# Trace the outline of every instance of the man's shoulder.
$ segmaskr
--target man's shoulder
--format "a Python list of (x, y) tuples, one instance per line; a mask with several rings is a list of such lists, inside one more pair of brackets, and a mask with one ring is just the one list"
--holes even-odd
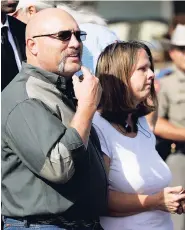
[(8, 19), (9, 23), (23, 28), (24, 30), (26, 28), (26, 24), (12, 16), (8, 16)]
[(105, 26), (104, 26), (92, 23), (82, 23), (79, 25), (81, 29), (88, 30), (86, 31), (94, 33), (94, 31), (92, 31), (92, 27), (94, 30), (96, 28), (98, 30), (103, 30), (107, 27)]
[(159, 83), (160, 91), (161, 94), (158, 95), (162, 95), (164, 93), (170, 97), (173, 95), (173, 97), (178, 94), (179, 90), (179, 86), (181, 86), (178, 84), (181, 84), (178, 79), (176, 71), (174, 70), (172, 73), (167, 76), (166, 76), (161, 79), (160, 79)]
[(26, 24), (15, 18), (11, 16), (8, 16), (9, 26), (10, 24), (10, 29), (12, 32), (13, 33), (19, 34), (20, 36), (20, 33), (25, 36), (25, 34)]
[[(87, 23), (82, 23), (84, 24), (80, 24), (80, 28), (85, 31), (87, 32), (87, 40), (88, 39), (92, 40), (94, 37), (96, 41), (97, 37), (99, 39), (101, 39), (105, 41), (110, 38), (113, 43), (116, 40), (118, 40), (118, 38), (116, 34), (106, 26), (98, 25), (99, 24)], [(90, 36), (88, 36), (89, 33)]]
[(15, 77), (3, 90), (1, 94), (1, 99), (2, 109), (5, 113), (8, 112), (15, 106), (26, 99), (27, 99), (28, 96), (26, 92), (26, 83), (27, 79), (24, 74), (23, 71), (20, 71)]
[(174, 70), (169, 74), (160, 79), (160, 83), (165, 85), (169, 85), (170, 83), (170, 85), (176, 83), (177, 79), (176, 77), (176, 73)]

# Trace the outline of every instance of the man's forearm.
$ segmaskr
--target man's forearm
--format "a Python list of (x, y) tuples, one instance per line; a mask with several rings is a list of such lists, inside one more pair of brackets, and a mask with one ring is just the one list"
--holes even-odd
[(89, 136), (91, 128), (92, 120), (93, 117), (96, 110), (97, 109), (93, 106), (89, 106), (85, 107), (86, 106), (81, 107), (79, 106), (70, 124), (70, 126), (76, 129), (82, 139), (85, 146), (87, 147), (88, 143)]
[(157, 135), (163, 138), (175, 141), (185, 141), (185, 128), (180, 128), (175, 126), (170, 123), (167, 119), (159, 117), (157, 121), (156, 126), (154, 132)]

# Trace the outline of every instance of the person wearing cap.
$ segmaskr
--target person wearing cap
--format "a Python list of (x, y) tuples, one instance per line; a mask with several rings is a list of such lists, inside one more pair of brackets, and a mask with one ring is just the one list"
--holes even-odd
[[(172, 60), (173, 64), (173, 72), (160, 80), (160, 89), (158, 93), (159, 104), (159, 108), (158, 113), (159, 117), (155, 129), (155, 134), (164, 139), (171, 141), (173, 150), (171, 154), (168, 157), (166, 161), (172, 171), (173, 179), (172, 186), (181, 185), (185, 187), (184, 171), (185, 173), (185, 25), (178, 24), (172, 35), (169, 46), (169, 54)], [(185, 215), (178, 216), (176, 215), (172, 217), (174, 224), (174, 230), (185, 230)]]

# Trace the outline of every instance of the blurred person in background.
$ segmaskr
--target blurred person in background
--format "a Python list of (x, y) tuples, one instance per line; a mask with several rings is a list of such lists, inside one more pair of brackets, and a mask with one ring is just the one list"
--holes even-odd
[(185, 206), (180, 203), (181, 199), (185, 199), (185, 194), (178, 194), (183, 191), (183, 186), (172, 187), (168, 187), (171, 180), (171, 173), (168, 167), (158, 154), (155, 148), (155, 137), (145, 117), (145, 115), (157, 109), (157, 99), (154, 87), (154, 67), (151, 53), (148, 47), (143, 43), (134, 41), (128, 42), (116, 42), (106, 47), (99, 57), (96, 69), (96, 75), (99, 79), (102, 86), (102, 95), (98, 109), (93, 118), (93, 124), (98, 134), (100, 141), (109, 180), (109, 196), (108, 200), (109, 208), (109, 216), (101, 217), (101, 224), (105, 230), (173, 230), (173, 225), (171, 220), (170, 213), (175, 213), (182, 214), (185, 210)]
[[(172, 172), (173, 177), (172, 184), (174, 186), (180, 184), (185, 187), (185, 126), (185, 25), (178, 24), (171, 37), (169, 52), (170, 57), (173, 62), (173, 69), (172, 73), (167, 76), (162, 78), (159, 83), (160, 87), (158, 94), (159, 104), (159, 108), (158, 113), (159, 117), (155, 129), (155, 134), (164, 139), (162, 139), (167, 147), (160, 148), (161, 155), (168, 156), (166, 161)], [(173, 216), (174, 226), (175, 230), (185, 230), (185, 215), (181, 216)], [(161, 147), (158, 145), (157, 149)]]
[[(98, 57), (101, 52), (107, 45), (119, 39), (114, 32), (110, 30), (107, 26), (106, 20), (99, 15), (92, 11), (87, 8), (80, 7), (76, 7), (74, 3), (66, 3), (68, 2), (63, 3), (55, 1), (30, 0), (24, 1), (25, 0), (20, 0), (15, 12), (14, 11), (13, 16), (22, 21), (27, 23), (32, 16), (40, 10), (50, 7), (55, 7), (60, 8), (64, 10), (73, 16), (78, 23), (81, 29), (86, 31), (88, 35), (86, 41), (83, 42), (83, 48), (82, 61), (83, 65), (87, 67), (94, 74)], [(77, 75), (81, 75), (80, 71)]]
[[(32, 16), (40, 10), (50, 7), (56, 7), (64, 10), (73, 16), (78, 23), (81, 29), (87, 32), (87, 39), (83, 43), (83, 48), (82, 61), (83, 65), (87, 67), (94, 74), (98, 57), (101, 52), (107, 45), (119, 39), (114, 32), (110, 30), (107, 26), (106, 20), (99, 15), (92, 11), (87, 8), (80, 7), (76, 7), (75, 4), (69, 3), (63, 3), (55, 1), (30, 0), (24, 1), (25, 0), (20, 0), (15, 12), (14, 11), (13, 16), (22, 21), (26, 23), (29, 21)], [(77, 75), (81, 75), (80, 71)]]
[(161, 40), (162, 45), (164, 52), (164, 54), (165, 64), (166, 62), (168, 67), (161, 69), (156, 75), (157, 80), (172, 73), (173, 71), (173, 67), (171, 65), (171, 59), (168, 51), (169, 49), (169, 43), (172, 35), (177, 25), (180, 24), (185, 25), (185, 13), (182, 13), (175, 15), (172, 19), (169, 25), (168, 32), (165, 34), (164, 34), (162, 39)]
[(98, 14), (92, 9), (84, 6), (75, 4), (75, 2), (71, 3), (71, 2), (66, 3), (68, 2), (60, 1), (59, 3), (59, 0), (56, 6), (57, 8), (61, 8), (72, 15), (74, 15), (75, 20), (82, 24), (85, 23), (90, 22), (88, 23), (96, 24), (104, 26), (107, 26), (106, 20)]
[(185, 25), (185, 13), (180, 13), (178, 14), (173, 17), (169, 26), (168, 32), (167, 33), (164, 37), (169, 40), (171, 39), (173, 33), (176, 28), (177, 25), (180, 24)]
[(25, 52), (25, 27), (26, 25), (13, 17), (7, 15), (13, 12), (14, 12), (18, 3), (18, 1), (10, 0), (2, 0), (1, 3), (1, 90), (3, 90), (16, 75), (19, 71), (21, 69), (22, 61), (26, 59)]
[(30, 19), (33, 15), (41, 10), (48, 8), (52, 8), (55, 7), (55, 1), (49, 0), (51, 1), (43, 0), (19, 0), (19, 2), (17, 6), (15, 11), (12, 13), (12, 17), (13, 16), (19, 20), (27, 24)]

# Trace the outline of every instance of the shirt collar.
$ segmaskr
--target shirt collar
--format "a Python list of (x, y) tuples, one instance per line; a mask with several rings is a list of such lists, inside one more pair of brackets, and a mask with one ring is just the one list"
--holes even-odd
[(45, 82), (49, 82), (56, 86), (57, 89), (63, 92), (70, 89), (71, 91), (71, 86), (72, 80), (67, 81), (65, 77), (45, 70), (23, 62), (22, 67), (23, 70), (28, 74), (37, 78), (39, 78), (45, 81)]
[(175, 66), (174, 68), (175, 70), (177, 79), (181, 82), (184, 82), (185, 80), (185, 73)]
[(6, 20), (4, 24), (3, 25), (1, 21), (1, 28), (6, 27), (10, 28), (9, 27), (9, 23), (8, 18), (6, 15)]

